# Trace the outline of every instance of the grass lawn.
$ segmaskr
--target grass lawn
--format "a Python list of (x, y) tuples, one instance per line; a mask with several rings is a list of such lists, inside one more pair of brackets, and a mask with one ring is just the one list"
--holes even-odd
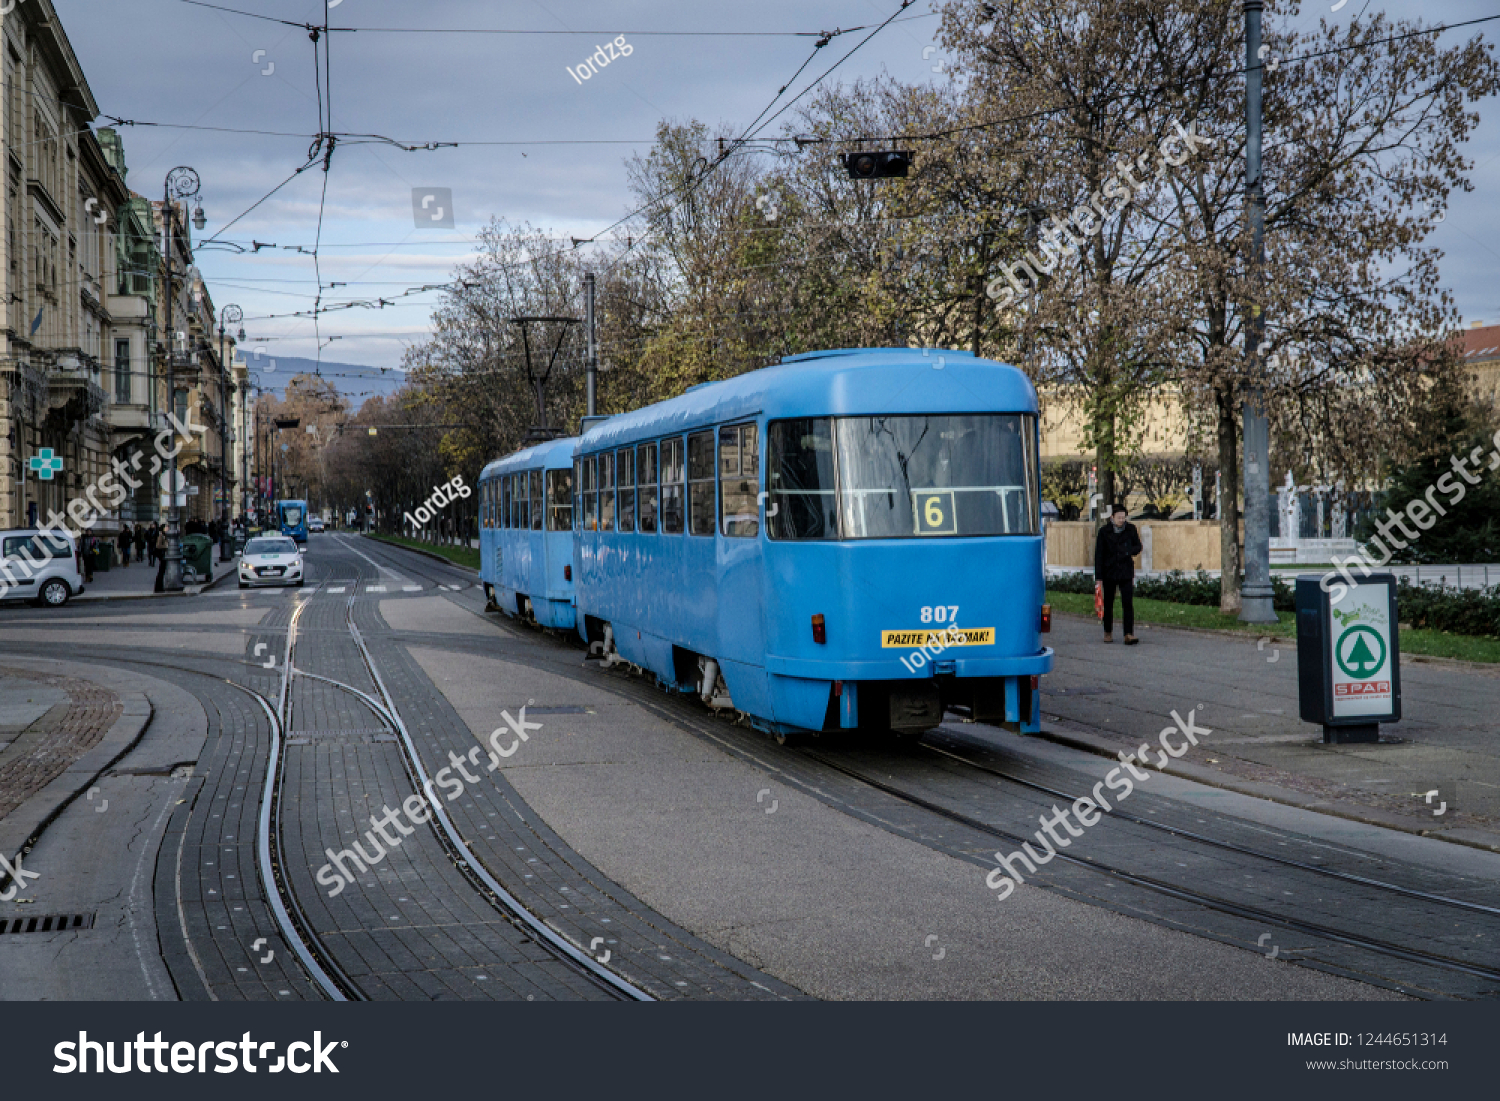
[[(1235, 617), (1223, 615), (1216, 607), (1180, 604), (1137, 597), (1134, 602), (1136, 619), (1142, 623), (1236, 632), (1259, 636), (1274, 633), (1268, 625), (1241, 624)], [(1437, 656), (1475, 662), (1500, 663), (1500, 639), (1465, 636), (1429, 630), (1403, 629), (1400, 633), (1400, 651), (1407, 656)], [(1058, 612), (1094, 617), (1094, 603), (1092, 594), (1061, 593), (1048, 591), (1047, 599)], [(1296, 638), (1295, 617), (1292, 612), (1278, 612), (1279, 626), (1273, 631), (1282, 637)]]
[(443, 546), (391, 535), (369, 533), (369, 537), (380, 541), (436, 554), (457, 564), (477, 570), (480, 568), (480, 553), (478, 549), (454, 546)]

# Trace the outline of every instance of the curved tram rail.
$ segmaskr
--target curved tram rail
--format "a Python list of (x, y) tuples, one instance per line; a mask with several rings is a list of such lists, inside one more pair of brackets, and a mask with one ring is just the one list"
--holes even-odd
[[(1474, 964), (1441, 954), (1412, 949), (1374, 937), (1351, 933), (1314, 921), (1310, 921), (1172, 885), (1158, 879), (1060, 851), (1055, 852), (1056, 859), (1216, 912), (1288, 929), (1413, 963), (1500, 981), (1500, 969)], [(1030, 840), (868, 774), (820, 752), (803, 747), (799, 752), (825, 767), (907, 803), (974, 830), (1016, 845)], [(1493, 908), (1419, 891), (1280, 858), (1169, 827), (1161, 827), (1173, 833), (1256, 857), (1434, 902), (1496, 914)], [(948, 753), (954, 759), (1014, 781), (1018, 779)], [(1027, 781), (1017, 781), (1029, 787), (1060, 797), (1065, 794)], [(1131, 816), (1122, 816), (1132, 821), (1141, 821)]]
[[(456, 868), (506, 919), (523, 927), (557, 958), (616, 995), (628, 1000), (653, 1001), (652, 996), (594, 959), (531, 912), (502, 885), (474, 855), (441, 804), (435, 802), (431, 819), (437, 838)], [(374, 658), (354, 620), (355, 604), (364, 576), (356, 583), (348, 583), (351, 591), (345, 606), (345, 624), (379, 695), (378, 699), (351, 685), (297, 669), (295, 663), (298, 620), (308, 601), (300, 600), (287, 629), (277, 737), (290, 718), (292, 677), (301, 675), (337, 687), (360, 699), (389, 731), (397, 736), (405, 768), (417, 791), (429, 791), (427, 771)], [(279, 799), (280, 776), (275, 768), (268, 768), (265, 802), (262, 807), (262, 849), (269, 849), (269, 827), (274, 819), (268, 809), (272, 797)], [(267, 876), (267, 883), (275, 883), (276, 891), (287, 900), (290, 913), (299, 914), (294, 892), (284, 880)], [(315, 942), (317, 938), (303, 918), (295, 942)], [(332, 985), (358, 989), (345, 975)], [(329, 584), (331, 579), (324, 579), (317, 592)], [(331, 986), (319, 979), (326, 991)]]

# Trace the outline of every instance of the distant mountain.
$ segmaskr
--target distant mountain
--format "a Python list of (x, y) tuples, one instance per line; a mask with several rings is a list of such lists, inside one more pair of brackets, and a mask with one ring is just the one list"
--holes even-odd
[(328, 361), (319, 362), (301, 357), (275, 356), (266, 353), (256, 354), (247, 346), (240, 351), (250, 368), (252, 382), (284, 399), (286, 382), (297, 375), (317, 373), (338, 389), (349, 402), (352, 410), (357, 410), (370, 396), (387, 396), (401, 386), (406, 379), (403, 371)]

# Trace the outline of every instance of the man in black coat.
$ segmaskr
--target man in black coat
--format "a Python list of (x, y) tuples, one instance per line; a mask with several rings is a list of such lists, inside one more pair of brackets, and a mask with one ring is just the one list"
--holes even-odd
[(1113, 617), (1115, 594), (1119, 592), (1121, 602), (1125, 645), (1134, 645), (1138, 641), (1133, 634), (1133, 599), (1134, 557), (1142, 552), (1143, 546), (1135, 526), (1127, 522), (1127, 513), (1123, 504), (1117, 503), (1112, 508), (1110, 520), (1098, 532), (1095, 549), (1095, 579), (1102, 583), (1104, 642), (1113, 642)]

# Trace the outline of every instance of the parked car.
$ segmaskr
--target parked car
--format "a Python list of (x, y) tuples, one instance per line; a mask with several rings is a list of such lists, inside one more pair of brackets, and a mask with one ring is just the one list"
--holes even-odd
[(0, 600), (26, 599), (39, 606), (61, 607), (72, 597), (85, 592), (78, 547), (70, 537), (60, 532), (49, 532), (44, 536), (36, 529), (0, 530)]
[(270, 534), (249, 539), (241, 553), (238, 564), (238, 582), (240, 590), (259, 585), (291, 585), (302, 586), (304, 582), (304, 564), (301, 550), (292, 538), (278, 534)]

